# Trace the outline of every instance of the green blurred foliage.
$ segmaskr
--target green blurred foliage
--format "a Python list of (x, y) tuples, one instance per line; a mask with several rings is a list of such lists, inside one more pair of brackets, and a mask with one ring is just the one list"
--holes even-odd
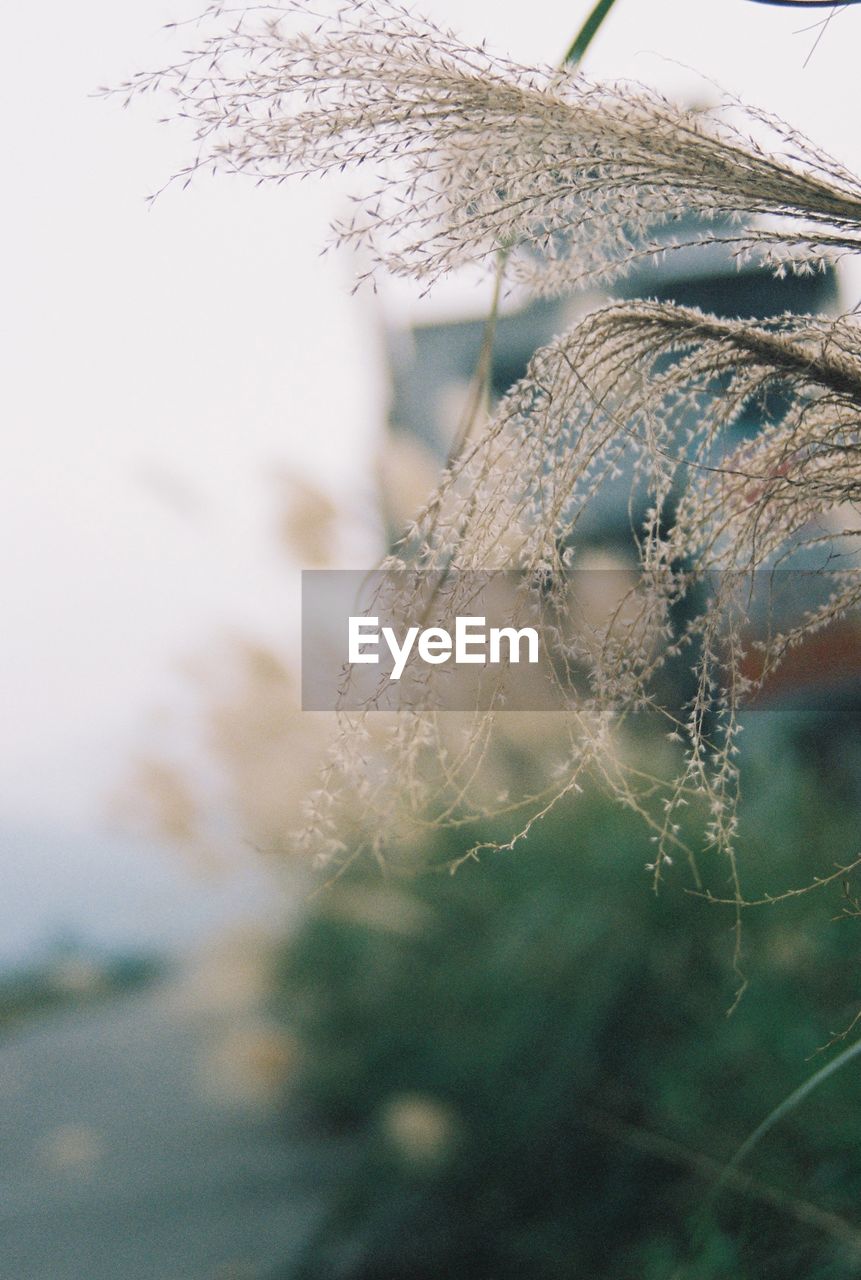
[[(851, 1248), (861, 1185), (859, 1126), (861, 1076), (857, 1063), (838, 1073), (767, 1137), (748, 1162), (756, 1185), (729, 1187), (710, 1208), (707, 1201), (721, 1167), (766, 1114), (837, 1049), (816, 1053), (861, 1007), (857, 919), (834, 920), (848, 901), (839, 882), (797, 899), (744, 912), (744, 967), (751, 983), (733, 1016), (732, 911), (685, 894), (683, 867), (655, 895), (644, 867), (652, 849), (639, 818), (593, 793), (558, 811), (513, 852), (466, 864), (454, 876), (433, 871), (407, 876), (357, 864), (320, 896), (284, 951), (279, 978), (280, 1006), (299, 1043), (298, 1094), (325, 1124), (355, 1130), (357, 1157), (303, 1262), (288, 1273), (292, 1280), (655, 1280), (771, 1277), (840, 1280), (861, 1275), (861, 1256)], [(750, 725), (742, 840), (750, 894), (805, 884), (851, 858), (855, 819), (847, 789), (829, 784), (825, 746), (811, 766), (771, 716)], [(428, 858), (433, 865), (463, 847), (462, 830), (448, 849), (442, 836)], [(713, 868), (716, 889), (726, 892), (725, 869)]]

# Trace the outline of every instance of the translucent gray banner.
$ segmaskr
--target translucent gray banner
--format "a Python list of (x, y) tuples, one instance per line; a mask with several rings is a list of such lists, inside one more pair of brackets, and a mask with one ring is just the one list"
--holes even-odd
[(682, 709), (696, 689), (696, 666), (707, 656), (717, 699), (723, 680), (732, 681), (740, 704), (748, 709), (828, 708), (835, 699), (861, 698), (861, 573), (812, 569), (646, 574), (637, 568), (580, 568), (562, 573), (371, 571), (313, 570), (302, 574), (302, 705), (304, 710), (399, 710), (424, 706), (456, 711), (569, 709), (582, 696), (607, 690), (613, 682), (642, 683), (660, 703)]

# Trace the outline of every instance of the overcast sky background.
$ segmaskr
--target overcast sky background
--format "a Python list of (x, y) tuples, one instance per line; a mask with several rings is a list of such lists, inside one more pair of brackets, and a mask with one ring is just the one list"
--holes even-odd
[[(90, 95), (97, 86), (172, 59), (180, 39), (161, 25), (197, 12), (200, 4), (165, 0), (46, 0), (40, 5), (14, 5), (3, 19), (2, 78), (4, 105), (3, 463), (0, 473), (0, 823), (18, 827), (46, 824), (84, 833), (96, 826), (154, 710), (182, 698), (181, 662), (226, 629), (276, 638), (291, 631), (297, 584), (273, 542), (278, 493), (272, 469), (288, 470), (326, 486), (353, 515), (346, 565), (374, 554), (368, 461), (385, 400), (377, 329), (386, 305), (400, 316), (415, 310), (406, 293), (349, 298), (351, 261), (318, 255), (340, 196), (313, 183), (264, 189), (235, 178), (202, 179), (186, 192), (173, 188), (149, 212), (144, 198), (188, 158), (183, 132), (157, 124), (158, 104), (144, 101), (130, 111)], [(857, 72), (861, 9), (838, 14), (805, 67), (816, 33), (799, 30), (824, 17), (734, 0), (620, 0), (588, 57), (595, 76), (634, 76), (687, 100), (708, 94), (693, 68), (790, 120), (849, 162), (861, 167)], [(523, 61), (557, 61), (590, 7), (584, 0), (427, 0), (416, 8)]]

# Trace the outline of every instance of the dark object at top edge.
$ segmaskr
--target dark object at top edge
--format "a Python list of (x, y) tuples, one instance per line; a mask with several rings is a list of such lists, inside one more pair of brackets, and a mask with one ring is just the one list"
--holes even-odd
[(808, 7), (837, 8), (860, 3), (861, 0), (753, 0), (751, 2), (783, 7)]

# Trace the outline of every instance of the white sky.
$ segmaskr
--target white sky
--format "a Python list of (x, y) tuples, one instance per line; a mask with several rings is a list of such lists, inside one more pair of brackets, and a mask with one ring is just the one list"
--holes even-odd
[[(202, 180), (183, 194), (173, 189), (148, 213), (143, 198), (186, 160), (183, 135), (156, 124), (157, 104), (143, 102), (130, 111), (88, 95), (98, 85), (170, 59), (178, 40), (160, 25), (201, 8), (187, 0), (46, 0), (40, 5), (13, 5), (5, 15), (2, 67), (4, 110), (3, 459), (0, 477), (0, 820), (42, 820), (87, 828), (121, 774), (151, 708), (179, 696), (178, 663), (227, 627), (275, 636), (291, 627), (296, 581), (273, 551), (273, 463), (324, 481), (358, 512), (352, 563), (370, 555), (371, 539), (360, 532), (368, 451), (381, 401), (373, 299), (348, 297), (349, 262), (317, 258), (334, 198), (311, 185), (265, 189), (234, 179)], [(838, 15), (805, 70), (813, 34), (797, 34), (805, 15), (735, 0), (619, 0), (588, 61), (593, 74), (634, 76), (684, 96), (703, 94), (690, 65), (791, 120), (848, 160), (861, 165), (856, 76), (861, 9)], [(582, 0), (428, 0), (420, 9), (523, 60), (556, 61), (590, 6)]]

